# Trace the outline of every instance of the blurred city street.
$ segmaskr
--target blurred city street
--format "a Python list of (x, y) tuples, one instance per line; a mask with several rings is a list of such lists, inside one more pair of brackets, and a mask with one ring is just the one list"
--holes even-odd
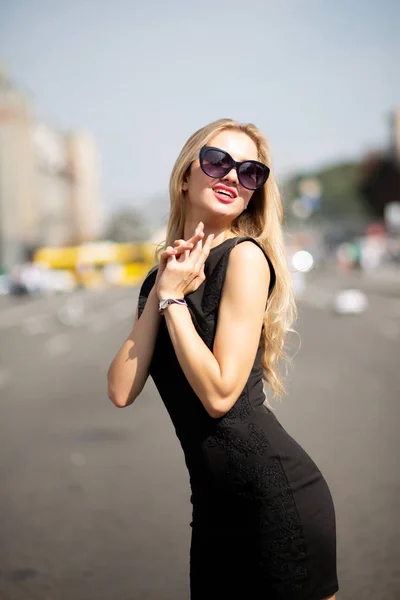
[[(275, 356), (284, 331), (294, 366), (289, 368), (288, 395), (280, 402), (269, 401), (282, 424), (310, 455), (329, 482), (337, 512), (339, 600), (400, 600), (399, 497), (400, 357), (400, 79), (398, 75), (400, 3), (387, 0), (339, 5), (335, 1), (298, 3), (256, 1), (229, 4), (210, 2), (81, 2), (56, 3), (0, 2), (0, 600), (188, 600), (191, 505), (188, 473), (174, 428), (151, 378), (132, 407), (117, 409), (107, 397), (107, 370), (132, 328), (140, 283), (160, 258), (159, 251), (183, 238), (188, 241), (200, 223), (216, 244), (233, 234), (258, 239), (276, 269), (278, 298), (269, 304), (271, 356)], [(217, 27), (229, 30), (223, 52), (235, 57), (235, 69), (218, 68), (219, 46), (204, 42)], [(291, 278), (300, 313), (293, 333), (290, 328)], [(119, 396), (121, 370), (117, 368), (114, 382)], [(262, 600), (274, 600), (266, 589)]]
[[(2, 439), (0, 509), (0, 600), (188, 600), (188, 553), (191, 529), (188, 479), (182, 453), (168, 416), (150, 379), (134, 405), (124, 410), (116, 409), (106, 397), (106, 371), (111, 360), (130, 328), (137, 300), (137, 288), (118, 288), (102, 290), (88, 290), (33, 299), (0, 297), (0, 434)], [(323, 472), (331, 488), (337, 511), (340, 600), (397, 600), (400, 596), (400, 554), (398, 542), (398, 504), (400, 480), (397, 458), (398, 428), (400, 321), (400, 296), (369, 287), (367, 309), (359, 315), (339, 315), (332, 311), (333, 294), (344, 284), (330, 272), (314, 277), (304, 295), (297, 327), (302, 342), (289, 377), (289, 396), (274, 407), (283, 425), (307, 450)], [(297, 336), (290, 337), (293, 353), (299, 345)]]

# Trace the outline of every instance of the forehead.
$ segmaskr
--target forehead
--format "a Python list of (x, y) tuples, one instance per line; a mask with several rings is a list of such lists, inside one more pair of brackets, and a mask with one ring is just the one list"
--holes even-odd
[(228, 152), (236, 161), (251, 160), (258, 160), (258, 153), (257, 148), (253, 140), (246, 134), (244, 132), (232, 130), (224, 130), (210, 139), (207, 145), (220, 148)]

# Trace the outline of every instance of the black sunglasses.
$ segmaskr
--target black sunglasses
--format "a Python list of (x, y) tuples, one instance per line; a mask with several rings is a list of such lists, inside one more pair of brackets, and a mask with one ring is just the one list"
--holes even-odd
[(199, 155), (201, 170), (208, 176), (214, 178), (221, 178), (225, 176), (234, 168), (236, 169), (239, 182), (245, 188), (251, 190), (256, 190), (262, 187), (267, 180), (270, 173), (269, 167), (260, 162), (253, 160), (248, 160), (240, 162), (235, 161), (226, 151), (215, 147), (205, 146), (201, 148)]

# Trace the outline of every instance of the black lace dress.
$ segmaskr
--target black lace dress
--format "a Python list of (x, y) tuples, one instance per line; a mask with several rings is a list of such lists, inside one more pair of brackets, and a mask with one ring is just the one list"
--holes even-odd
[[(246, 385), (231, 410), (220, 419), (211, 418), (190, 386), (177, 360), (165, 321), (161, 323), (150, 368), (150, 373), (170, 416), (183, 450), (190, 477), (192, 512), (192, 534), (190, 556), (190, 583), (192, 600), (236, 599), (255, 600), (320, 600), (337, 592), (335, 515), (330, 491), (320, 471), (310, 457), (285, 430), (271, 411), (264, 405), (265, 397), (263, 387), (260, 345)], [(236, 244), (253, 238), (230, 238), (212, 249), (205, 265), (206, 280), (197, 291), (186, 296), (194, 326), (206, 345), (212, 350), (216, 329), (219, 304), (230, 253)], [(141, 287), (139, 297), (139, 317), (157, 275), (154, 267), (147, 276)], [(271, 290), (275, 279), (272, 265), (267, 257), (271, 270)]]

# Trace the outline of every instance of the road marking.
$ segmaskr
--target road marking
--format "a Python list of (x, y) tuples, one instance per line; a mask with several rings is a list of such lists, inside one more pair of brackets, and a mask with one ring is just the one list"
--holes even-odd
[(57, 356), (63, 354), (69, 350), (71, 346), (70, 335), (66, 333), (62, 333), (52, 337), (45, 342), (45, 348), (46, 352), (52, 356)]

